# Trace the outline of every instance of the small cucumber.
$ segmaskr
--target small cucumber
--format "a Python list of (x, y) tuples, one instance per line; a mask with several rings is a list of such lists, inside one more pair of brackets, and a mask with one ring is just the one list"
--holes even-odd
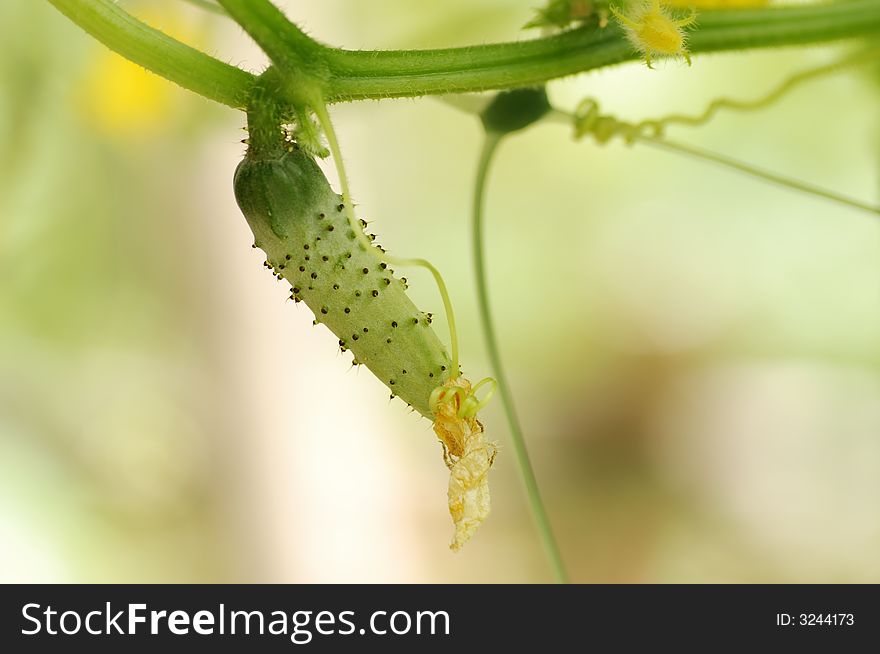
[(396, 395), (424, 416), (433, 419), (429, 399), (433, 390), (447, 381), (452, 373), (450, 357), (431, 326), (432, 315), (421, 312), (408, 297), (405, 279), (396, 277), (392, 269), (358, 240), (346, 217), (342, 197), (334, 191), (314, 159), (292, 142), (286, 149), (268, 156), (257, 156), (250, 151), (237, 167), (234, 178), (235, 197), (254, 234), (256, 246), (267, 254), (266, 266), (290, 284), (292, 300), (304, 302), (314, 314), (316, 322), (325, 324), (339, 339), (340, 348), (353, 352), (355, 363), (364, 365)]

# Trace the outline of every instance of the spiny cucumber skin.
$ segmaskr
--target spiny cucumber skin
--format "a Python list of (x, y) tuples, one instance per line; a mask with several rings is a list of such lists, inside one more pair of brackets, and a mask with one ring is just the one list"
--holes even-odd
[(291, 298), (306, 303), (317, 319), (339, 337), (341, 349), (352, 351), (355, 362), (365, 364), (390, 390), (424, 416), (433, 419), (428, 400), (432, 391), (448, 379), (452, 371), (449, 356), (430, 324), (430, 317), (418, 310), (406, 294), (406, 283), (395, 277), (391, 269), (358, 241), (347, 220), (341, 196), (335, 193), (321, 170), (310, 156), (293, 146), (279, 157), (259, 158), (247, 155), (235, 171), (234, 186), (236, 199), (255, 236), (255, 245), (266, 253), (268, 267), (291, 284)]

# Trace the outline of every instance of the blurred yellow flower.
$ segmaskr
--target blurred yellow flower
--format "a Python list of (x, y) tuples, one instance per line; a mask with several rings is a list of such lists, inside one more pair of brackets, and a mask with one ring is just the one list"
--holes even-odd
[(81, 105), (88, 120), (102, 130), (113, 133), (138, 132), (161, 123), (170, 106), (170, 86), (168, 82), (108, 50), (103, 50), (94, 58), (81, 89)]
[[(132, 136), (151, 132), (165, 122), (174, 108), (175, 94), (179, 92), (172, 84), (142, 67), (127, 60), (108, 49), (102, 47), (96, 50), (92, 60), (88, 62), (83, 80), (77, 90), (77, 103), (86, 118), (97, 130), (116, 136)], [(195, 43), (194, 30), (190, 29), (178, 15), (166, 13), (155, 21), (160, 24), (163, 31), (186, 43)], [(150, 16), (141, 17), (145, 22), (152, 23)]]

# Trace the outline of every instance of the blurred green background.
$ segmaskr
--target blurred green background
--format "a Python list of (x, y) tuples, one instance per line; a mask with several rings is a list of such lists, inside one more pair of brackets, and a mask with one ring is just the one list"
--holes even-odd
[[(533, 582), (550, 580), (518, 482), (499, 401), (484, 411), (483, 422), (502, 448), (492, 475), (493, 514), (462, 553), (450, 554), (445, 467), (429, 424), (389, 403), (387, 390), (364, 370), (354, 371), (331, 335), (267, 276), (232, 196), (231, 175), (243, 151), (243, 116), (171, 86), (112, 55), (41, 0), (8, 0), (0, 4), (0, 509), (0, 581), (122, 582)], [(870, 217), (670, 154), (636, 146), (576, 143), (561, 125), (541, 125), (506, 143), (491, 178), (488, 201), (489, 274), (501, 344), (543, 492), (571, 573), (580, 582), (880, 582), (880, 226)], [(334, 113), (358, 204), (391, 252), (428, 257), (445, 274), (460, 318), (465, 371), (474, 379), (490, 374), (479, 330), (470, 265), (468, 211), (480, 133), (476, 119), (429, 98), (338, 106)], [(862, 70), (811, 83), (760, 115), (721, 115), (709, 127), (670, 134), (868, 200), (878, 195), (878, 83)], [(696, 57), (692, 68), (671, 60), (650, 71), (635, 63), (552, 83), (553, 103), (571, 109), (587, 94), (624, 119), (652, 118), (672, 110), (696, 111), (716, 96), (757, 97), (791, 71), (830, 60), (841, 50), (825, 48)], [(444, 2), (324, 0), (286, 3), (288, 14), (324, 41), (353, 48), (445, 46), (517, 38), (538, 0), (448, 0)], [(259, 71), (265, 59), (234, 24), (177, 0), (123, 3), (148, 22), (239, 66)], [(417, 305), (440, 314), (440, 304), (428, 275), (409, 273)]]

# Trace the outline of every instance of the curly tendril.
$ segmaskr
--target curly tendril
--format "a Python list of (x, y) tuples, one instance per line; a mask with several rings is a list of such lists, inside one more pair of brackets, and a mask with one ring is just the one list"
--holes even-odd
[(843, 57), (832, 63), (802, 70), (788, 77), (770, 91), (754, 99), (745, 100), (722, 97), (711, 101), (702, 112), (695, 115), (671, 114), (660, 118), (644, 120), (636, 123), (627, 122), (607, 114), (602, 114), (597, 100), (590, 98), (583, 99), (571, 117), (574, 127), (576, 140), (591, 135), (599, 144), (604, 144), (618, 136), (629, 145), (640, 139), (663, 139), (667, 127), (673, 125), (696, 127), (704, 125), (710, 121), (722, 110), (748, 112), (765, 109), (805, 83), (836, 73), (848, 68), (877, 62), (880, 58), (880, 47), (871, 47)]

